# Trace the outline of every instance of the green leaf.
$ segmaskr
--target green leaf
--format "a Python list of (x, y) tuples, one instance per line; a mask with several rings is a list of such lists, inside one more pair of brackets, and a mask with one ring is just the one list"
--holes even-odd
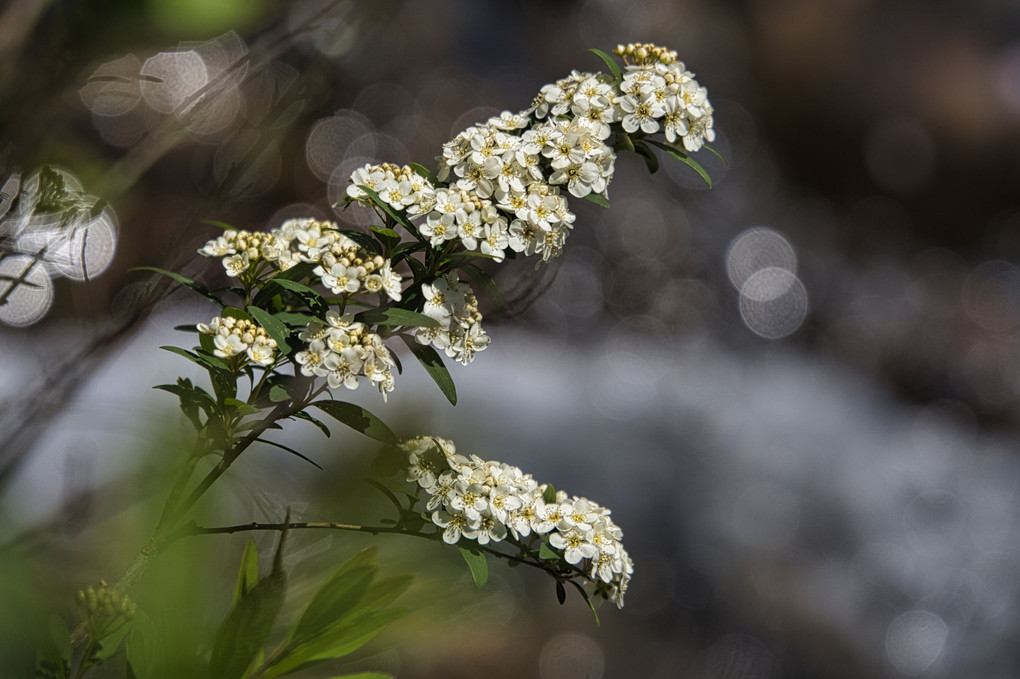
[(621, 130), (617, 132), (613, 148), (624, 151), (635, 152), (634, 144), (627, 132), (621, 129)]
[(253, 414), (259, 412), (259, 408), (238, 399), (231, 397), (222, 399), (225, 406), (230, 406), (236, 409), (236, 414), (242, 416)]
[(556, 580), (556, 594), (558, 602), (561, 606), (565, 603), (566, 599), (566, 591), (562, 581)]
[(272, 386), (269, 392), (269, 401), (276, 403), (287, 402), (291, 398), (289, 393), (286, 388), (281, 385), (277, 384)]
[(236, 231), (240, 229), (239, 228), (229, 224), (221, 221), (213, 220), (202, 220), (202, 223), (220, 228), (224, 230)]
[(613, 57), (601, 50), (592, 47), (589, 51), (600, 57), (610, 70), (618, 83), (622, 82), (623, 74), (621, 68)]
[(129, 271), (151, 271), (162, 275), (168, 277), (186, 287), (216, 303), (219, 307), (227, 306), (215, 293), (195, 281), (177, 273), (155, 267), (143, 266), (130, 268)]
[(429, 181), (436, 189), (440, 183), (436, 176), (427, 168), (417, 163), (410, 162), (408, 165), (413, 171)]
[(288, 446), (262, 438), (256, 438), (255, 440), (262, 443), (276, 447), (290, 453), (299, 458), (307, 462), (321, 471), (323, 468), (318, 463), (296, 450)]
[(311, 322), (317, 320), (316, 317), (310, 314), (298, 312), (279, 312), (272, 315), (290, 326), (303, 327), (307, 326)]
[(555, 552), (546, 540), (543, 540), (540, 547), (539, 554), (540, 559), (547, 560), (559, 560), (561, 556), (559, 553)]
[(726, 159), (719, 151), (712, 147), (707, 144), (703, 144), (702, 148), (708, 151), (714, 155), (722, 162), (724, 166), (728, 166), (728, 162)]
[(286, 572), (273, 570), (267, 577), (256, 584), (232, 609), (216, 634), (210, 662), (210, 678), (215, 679), (239, 679), (266, 641), (283, 603), (286, 585)]
[(254, 540), (249, 538), (246, 544), (242, 556), (241, 563), (232, 606), (236, 607), (240, 600), (250, 592), (257, 584), (259, 577), (258, 552)]
[(596, 609), (588, 594), (581, 585), (574, 580), (570, 580), (570, 583), (576, 588), (590, 608), (595, 620), (596, 627), (600, 627), (600, 620)]
[(309, 276), (319, 264), (316, 262), (300, 262), (290, 267), (275, 274), (269, 282), (278, 282), (282, 280), (288, 280), (298, 282)]
[(644, 158), (647, 167), (650, 174), (655, 174), (659, 168), (659, 162), (654, 152), (647, 144), (642, 141), (639, 141), (634, 143), (635, 152)]
[(398, 233), (392, 229), (384, 227), (372, 226), (371, 231), (376, 234), (378, 240), (388, 250), (390, 249), (400, 242), (400, 237)]
[(402, 339), (436, 383), (452, 405), (456, 405), (457, 397), (455, 386), (453, 380), (439, 355), (431, 346), (422, 344), (411, 338), (401, 335)]
[(679, 150), (665, 144), (651, 140), (645, 140), (649, 143), (661, 149), (674, 158), (679, 160), (693, 169), (703, 178), (707, 185), (711, 188), (712, 185), (711, 178), (701, 165)]
[(291, 348), (288, 342), (290, 335), (290, 330), (285, 323), (268, 312), (254, 305), (249, 305), (248, 311), (257, 323), (265, 329), (267, 334), (275, 341), (280, 351), (286, 354), (290, 352)]
[(167, 676), (166, 669), (170, 664), (166, 647), (166, 641), (167, 637), (162, 629), (147, 615), (140, 610), (135, 613), (132, 623), (131, 631), (125, 642), (125, 653), (134, 677), (138, 679), (163, 679)]
[(401, 225), (417, 238), (421, 239), (420, 234), (403, 213), (396, 211), (387, 203), (373, 190), (360, 184), (359, 188), (365, 192), (374, 203), (378, 206), (397, 223)]
[(240, 320), (251, 321), (250, 315), (244, 310), (237, 308), (228, 306), (228, 307), (223, 308), (220, 314), (223, 317), (231, 317)]
[(501, 312), (506, 310), (506, 306), (505, 301), (496, 284), (492, 277), (475, 264), (463, 264), (459, 270), (465, 273), (477, 287), (481, 289), (484, 293), (492, 302), (496, 310)]
[(610, 203), (606, 198), (600, 194), (596, 193), (590, 193), (585, 196), (585, 199), (598, 205), (605, 208), (610, 208)]
[(479, 550), (472, 550), (462, 547), (458, 547), (460, 553), (470, 569), (474, 583), (477, 588), (482, 588), (486, 582), (488, 577), (488, 567), (486, 558), (484, 553)]
[(542, 494), (543, 501), (547, 504), (552, 504), (556, 502), (556, 490), (553, 484), (547, 484)]
[(179, 355), (203, 367), (212, 371), (224, 371), (228, 373), (230, 370), (228, 364), (222, 359), (218, 357), (194, 353), (179, 347), (171, 346), (161, 346), (160, 349)]
[(308, 421), (318, 427), (327, 438), (331, 437), (331, 433), (328, 427), (321, 421), (302, 410), (293, 414), (292, 417)]
[(363, 323), (384, 326), (435, 327), (440, 327), (440, 322), (432, 317), (416, 312), (397, 307), (369, 309), (355, 314), (355, 320)]
[(355, 404), (333, 400), (321, 400), (311, 404), (347, 426), (373, 439), (386, 443), (395, 443), (397, 439), (391, 430), (377, 417), (364, 408)]
[(449, 255), (443, 258), (441, 264), (442, 268), (456, 268), (479, 259), (494, 259), (494, 255), (478, 252), (466, 251), (464, 252), (457, 252)]
[[(308, 307), (311, 312), (318, 318), (323, 318), (328, 310), (329, 307), (324, 298), (315, 290), (303, 284), (285, 279), (275, 279), (271, 282), (293, 293), (299, 297)], [(260, 303), (258, 297), (256, 297), (256, 304)], [(267, 285), (263, 290), (271, 287)], [(260, 291), (259, 296), (263, 293)]]

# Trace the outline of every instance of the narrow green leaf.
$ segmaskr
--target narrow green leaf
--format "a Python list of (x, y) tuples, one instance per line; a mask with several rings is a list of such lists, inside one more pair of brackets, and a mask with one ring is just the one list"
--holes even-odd
[(242, 556), (241, 563), (232, 606), (236, 607), (240, 600), (250, 592), (257, 584), (259, 577), (258, 552), (254, 540), (249, 538), (246, 544)]
[(651, 140), (645, 140), (650, 144), (662, 149), (675, 159), (679, 160), (693, 169), (703, 178), (707, 185), (711, 188), (712, 185), (711, 178), (701, 165), (682, 152), (665, 144)]
[(469, 251), (457, 252), (444, 257), (440, 263), (443, 268), (456, 268), (479, 259), (486, 259), (490, 260), (495, 259), (493, 255), (480, 252)]
[[(315, 290), (303, 284), (285, 279), (274, 279), (272, 283), (292, 292), (308, 305), (309, 309), (316, 317), (323, 318), (328, 310), (329, 307), (324, 298)], [(259, 303), (258, 297), (256, 297), (256, 304)], [(271, 287), (267, 285), (263, 290)]]
[(457, 405), (457, 396), (454, 383), (440, 356), (431, 346), (422, 344), (411, 338), (401, 335), (402, 339), (436, 383), (452, 405)]
[(229, 397), (223, 399), (224, 405), (232, 407), (236, 409), (236, 414), (242, 416), (258, 413), (260, 408), (235, 398)]
[(224, 230), (235, 231), (239, 230), (238, 227), (229, 224), (221, 221), (215, 220), (202, 220), (202, 223), (220, 228)]
[(622, 82), (623, 75), (622, 70), (613, 57), (605, 52), (595, 48), (591, 48), (589, 51), (600, 57), (610, 70), (618, 83)]
[(275, 274), (270, 282), (278, 282), (282, 280), (288, 280), (298, 282), (312, 274), (314, 270), (319, 264), (316, 262), (300, 262), (292, 266)]
[(332, 625), (348, 616), (367, 593), (369, 586), (376, 576), (378, 571), (375, 548), (369, 548), (360, 552), (345, 562), (317, 592), (295, 626), (289, 645), (295, 645), (308, 641), (325, 631)]
[(214, 408), (216, 404), (215, 400), (205, 391), (198, 387), (184, 386), (180, 382), (177, 384), (169, 384), (157, 385), (152, 388), (172, 393), (182, 399), (195, 404), (203, 408)]
[(429, 181), (436, 189), (440, 183), (436, 176), (427, 168), (419, 164), (411, 162), (407, 164), (413, 171)]
[(439, 321), (429, 316), (420, 313), (397, 307), (379, 308), (365, 310), (355, 315), (355, 320), (363, 323), (384, 326), (435, 327), (440, 327)]
[(218, 357), (195, 353), (179, 347), (171, 346), (161, 346), (160, 349), (179, 355), (201, 366), (214, 371), (222, 371), (229, 372), (229, 366), (223, 360)]
[(204, 286), (182, 275), (156, 267), (144, 266), (130, 268), (129, 271), (151, 271), (162, 275), (168, 277), (186, 287), (214, 302), (221, 307), (227, 306), (216, 294)]
[(488, 567), (486, 558), (484, 553), (479, 550), (470, 550), (463, 547), (458, 547), (459, 552), (469, 567), (474, 583), (477, 588), (482, 588), (486, 583), (488, 576)]
[(296, 450), (283, 444), (282, 444), (261, 438), (256, 438), (255, 440), (278, 448), (290, 453), (303, 460), (320, 470), (323, 469), (318, 463)]
[(566, 591), (562, 581), (556, 580), (556, 594), (558, 602), (561, 606), (565, 603), (566, 599)]
[(184, 324), (182, 325), (177, 325), (172, 328), (176, 331), (191, 332), (198, 332), (196, 324)]
[(707, 144), (703, 144), (702, 148), (708, 151), (714, 155), (722, 162), (724, 166), (728, 166), (728, 162), (726, 159), (719, 151), (712, 147)]
[(215, 636), (210, 663), (210, 678), (215, 679), (240, 679), (267, 639), (284, 600), (286, 581), (286, 574), (282, 571), (274, 571), (248, 592), (230, 612)]
[(391, 430), (376, 416), (364, 408), (354, 404), (333, 400), (321, 400), (311, 404), (347, 426), (373, 439), (386, 443), (395, 443), (397, 439)]
[(304, 411), (300, 411), (293, 414), (292, 417), (310, 422), (319, 428), (322, 433), (328, 438), (332, 435), (328, 427), (321, 421)]
[(596, 609), (588, 594), (581, 585), (574, 580), (570, 580), (570, 583), (576, 588), (590, 608), (595, 620), (596, 627), (600, 627), (600, 620)]
[(249, 305), (248, 311), (257, 323), (265, 329), (267, 334), (275, 341), (279, 349), (285, 354), (289, 353), (291, 350), (288, 340), (290, 339), (290, 330), (285, 323), (266, 311), (254, 305)]
[(617, 132), (613, 148), (619, 150), (633, 152), (635, 152), (634, 144), (627, 132), (621, 129)]
[(596, 193), (590, 193), (585, 196), (585, 199), (602, 207), (606, 208), (610, 208), (610, 203), (605, 197), (600, 194)]
[(423, 240), (418, 230), (409, 220), (403, 212), (395, 210), (387, 203), (373, 190), (365, 186), (359, 185), (359, 188), (363, 190), (370, 198), (379, 207), (397, 223), (403, 227), (416, 238), (419, 240)]
[(639, 141), (634, 143), (635, 152), (643, 158), (650, 174), (655, 174), (659, 168), (659, 162), (654, 152), (647, 144), (642, 141)]
[(551, 504), (556, 502), (556, 490), (553, 484), (546, 484), (544, 491), (543, 489), (542, 497), (543, 501), (547, 504)]
[(296, 312), (279, 312), (272, 315), (288, 325), (304, 328), (310, 322), (317, 320), (315, 316), (306, 313)]

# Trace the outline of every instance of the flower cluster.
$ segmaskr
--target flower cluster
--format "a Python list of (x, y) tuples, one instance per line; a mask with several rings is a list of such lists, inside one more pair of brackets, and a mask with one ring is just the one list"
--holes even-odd
[(364, 377), (378, 388), (384, 399), (394, 387), (394, 377), (392, 371), (396, 362), (378, 334), (368, 331), (363, 323), (354, 321), (351, 314), (340, 315), (331, 309), (326, 315), (326, 324), (313, 321), (298, 336), (309, 345), (307, 349), (296, 353), (295, 359), (303, 375), (325, 377), (330, 388), (344, 387), (351, 390), (359, 388), (359, 378)]
[(272, 365), (276, 361), (277, 342), (269, 336), (263, 328), (250, 320), (227, 317), (215, 317), (209, 324), (201, 323), (196, 326), (200, 333), (213, 336), (214, 356), (228, 359), (238, 356), (246, 356), (247, 360), (264, 367)]
[(232, 277), (239, 277), (250, 270), (261, 261), (273, 262), (280, 259), (282, 252), (286, 249), (286, 245), (281, 245), (272, 234), (261, 232), (250, 232), (246, 230), (228, 230), (222, 235), (206, 243), (198, 252), (207, 257), (222, 258), (222, 263), (228, 275)]
[(633, 571), (633, 564), (622, 544), (622, 530), (611, 520), (610, 511), (585, 498), (571, 497), (561, 491), (552, 492), (515, 466), (457, 454), (453, 443), (437, 437), (418, 437), (400, 444), (408, 456), (407, 480), (414, 482), (428, 495), (426, 507), (434, 524), (443, 529), (443, 541), (453, 545), (463, 538), (473, 540), (482, 545), (501, 542), (510, 536), (519, 543), (530, 536), (542, 539), (569, 564), (583, 574), (589, 588), (622, 607), (624, 595)]
[(427, 213), (435, 202), (435, 188), (430, 181), (407, 166), (399, 166), (387, 163), (376, 165), (368, 164), (354, 171), (350, 178), (351, 186), (346, 190), (349, 198), (371, 205), (371, 199), (360, 187), (364, 186), (374, 192), (391, 207), (397, 210), (405, 210), (413, 217)]
[(478, 310), (477, 299), (469, 285), (460, 281), (456, 272), (450, 272), (440, 278), (422, 285), (422, 293), (425, 300), (423, 313), (439, 322), (439, 327), (418, 327), (415, 339), (422, 344), (430, 344), (445, 351), (446, 355), (465, 365), (472, 361), (476, 352), (483, 350), (489, 345), (490, 338), (481, 327), (482, 316)]
[(108, 585), (105, 581), (101, 581), (99, 588), (90, 585), (86, 589), (78, 591), (76, 598), (80, 613), (93, 639), (101, 639), (134, 618), (137, 611), (137, 605), (126, 595), (122, 595)]

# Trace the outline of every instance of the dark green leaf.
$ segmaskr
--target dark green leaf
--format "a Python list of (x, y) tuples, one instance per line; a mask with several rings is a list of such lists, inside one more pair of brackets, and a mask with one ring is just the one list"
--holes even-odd
[(293, 414), (292, 417), (308, 421), (318, 427), (327, 438), (331, 437), (331, 433), (328, 427), (322, 422), (304, 411), (300, 411)]
[(451, 404), (456, 405), (457, 396), (454, 383), (440, 356), (431, 346), (421, 344), (412, 338), (401, 335), (402, 339), (439, 387)]
[(392, 229), (383, 227), (372, 226), (371, 231), (376, 234), (379, 241), (388, 250), (400, 242), (400, 237), (398, 233)]
[(213, 371), (224, 371), (229, 372), (229, 367), (227, 363), (218, 357), (194, 353), (179, 347), (169, 346), (162, 346), (159, 348), (184, 357), (201, 366)]
[(413, 253), (425, 249), (426, 244), (416, 241), (405, 241), (394, 248), (391, 253), (391, 261), (397, 262), (396, 261)]
[(237, 231), (238, 227), (233, 226), (224, 222), (215, 220), (202, 220), (202, 223), (206, 224), (220, 228), (224, 230)]
[(292, 448), (282, 444), (261, 438), (256, 438), (255, 440), (281, 449), (286, 451), (307, 462), (313, 466), (321, 470), (323, 469), (320, 465), (303, 454)]
[(215, 679), (239, 679), (266, 641), (284, 600), (286, 576), (284, 571), (273, 571), (244, 596), (230, 612), (216, 634), (210, 662), (210, 678)]
[(405, 260), (412, 272), (412, 275), (415, 282), (424, 282), (427, 273), (424, 264), (415, 258), (409, 258)]
[(379, 206), (382, 210), (396, 222), (402, 226), (418, 240), (422, 240), (421, 236), (416, 227), (413, 225), (402, 211), (396, 211), (378, 195), (375, 191), (367, 187), (359, 185), (359, 187), (368, 195), (372, 202)]
[(623, 74), (620, 67), (612, 56), (601, 50), (592, 47), (589, 51), (600, 57), (610, 70), (618, 83), (622, 82)]
[(661, 149), (674, 158), (684, 163), (696, 171), (704, 180), (710, 188), (712, 185), (711, 178), (701, 165), (679, 150), (662, 143), (647, 139), (647, 143), (651, 144)]
[(379, 243), (371, 236), (361, 231), (349, 230), (341, 230), (342, 233), (363, 248), (374, 254), (381, 254)]
[(223, 308), (220, 314), (223, 317), (231, 317), (240, 320), (252, 321), (252, 320), (249, 314), (244, 310), (230, 306)]
[(470, 569), (474, 583), (477, 588), (482, 588), (486, 582), (488, 577), (488, 567), (486, 558), (484, 553), (479, 550), (470, 550), (463, 547), (458, 547), (460, 553)]
[(303, 643), (321, 634), (334, 624), (351, 614), (367, 593), (370, 585), (378, 573), (378, 568), (375, 548), (369, 548), (348, 559), (317, 592), (296, 625), (289, 645)]
[(413, 171), (429, 181), (436, 189), (440, 183), (436, 176), (427, 168), (419, 164), (411, 162), (407, 164)]
[(434, 327), (440, 327), (439, 321), (424, 314), (396, 307), (376, 308), (360, 312), (354, 316), (355, 320), (363, 323), (384, 326)]
[[(321, 295), (313, 289), (303, 284), (285, 279), (275, 280), (274, 278), (273, 284), (292, 292), (305, 302), (311, 312), (318, 318), (323, 318), (328, 310), (328, 305)], [(268, 285), (262, 290), (269, 289)], [(256, 298), (256, 303), (259, 303), (258, 298)]]
[(298, 282), (309, 276), (319, 264), (316, 262), (300, 262), (287, 269), (280, 271), (274, 275), (271, 281), (288, 280)]
[(194, 332), (198, 332), (196, 324), (184, 324), (182, 325), (178, 325), (173, 328), (175, 331)]
[(480, 259), (494, 259), (493, 255), (480, 252), (468, 251), (454, 253), (443, 258), (441, 264), (444, 269), (456, 268), (473, 261)]
[(237, 415), (243, 416), (258, 413), (260, 408), (235, 398), (228, 397), (223, 399), (224, 405), (234, 407)]
[(600, 627), (600, 620), (596, 609), (588, 594), (581, 585), (574, 580), (569, 581), (578, 591), (588, 605), (595, 619), (596, 627)]
[(724, 166), (728, 165), (726, 158), (718, 151), (712, 147), (707, 144), (703, 144), (702, 148), (708, 151), (714, 155), (722, 162)]
[(547, 484), (542, 494), (543, 501), (547, 504), (552, 504), (556, 502), (556, 490), (553, 484)]
[(266, 332), (276, 343), (281, 352), (286, 354), (292, 351), (288, 341), (290, 338), (290, 330), (285, 323), (268, 312), (256, 306), (252, 305), (248, 307), (248, 311), (257, 323), (264, 328)]
[(631, 152), (635, 152), (635, 148), (632, 140), (627, 132), (621, 129), (621, 130), (617, 132), (615, 138), (614, 149)]
[(251, 591), (257, 584), (259, 577), (258, 552), (254, 540), (249, 538), (246, 544), (242, 556), (241, 563), (232, 606), (236, 607), (239, 601)]
[(585, 196), (585, 199), (598, 205), (605, 208), (609, 208), (610, 204), (606, 198), (600, 194), (596, 193), (590, 193)]
[(634, 143), (635, 152), (643, 158), (650, 174), (655, 174), (659, 168), (659, 162), (654, 152), (647, 144), (642, 141), (639, 141)]
[(311, 404), (347, 426), (371, 438), (387, 443), (394, 443), (397, 439), (391, 430), (377, 417), (362, 407), (351, 403), (332, 400), (323, 400)]
[(162, 275), (168, 277), (186, 287), (214, 302), (221, 307), (227, 306), (217, 295), (204, 286), (186, 277), (176, 273), (155, 267), (142, 266), (140, 267), (134, 267), (129, 271), (151, 271)]
[(543, 540), (540, 547), (539, 553), (539, 557), (544, 560), (559, 560), (561, 555), (553, 550), (547, 541)]
[(303, 327), (307, 326), (311, 322), (317, 320), (315, 316), (309, 314), (297, 312), (279, 312), (272, 315), (290, 326)]
[(562, 581), (556, 580), (556, 593), (557, 599), (560, 605), (564, 604), (566, 600), (566, 591)]

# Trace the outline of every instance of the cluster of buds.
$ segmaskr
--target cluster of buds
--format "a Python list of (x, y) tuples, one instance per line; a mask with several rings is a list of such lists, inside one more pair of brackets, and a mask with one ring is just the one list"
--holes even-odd
[(475, 353), (488, 347), (490, 338), (481, 327), (482, 316), (478, 309), (478, 302), (469, 285), (460, 281), (456, 272), (449, 272), (440, 278), (422, 285), (422, 293), (425, 299), (423, 313), (439, 322), (438, 327), (419, 327), (416, 332), (416, 340), (422, 344), (431, 344), (445, 352), (447, 356), (465, 365), (473, 361)]
[(246, 230), (228, 230), (222, 235), (205, 243), (207, 244), (197, 251), (205, 257), (220, 258), (228, 275), (232, 277), (239, 277), (250, 269), (252, 265), (263, 260), (272, 262), (278, 260), (283, 249), (273, 234), (262, 232), (250, 232)]
[(324, 286), (336, 294), (350, 295), (363, 290), (370, 292), (384, 291), (393, 301), (400, 301), (402, 277), (392, 270), (390, 261), (379, 255), (374, 255), (343, 234), (333, 231), (332, 242), (327, 246), (321, 248), (315, 253), (320, 264), (313, 271), (320, 279)]
[(353, 320), (353, 316), (349, 314), (342, 316), (331, 310), (326, 315), (326, 324), (312, 322), (298, 336), (307, 343), (307, 349), (297, 353), (294, 358), (304, 376), (325, 377), (330, 388), (344, 387), (351, 390), (357, 389), (361, 378), (365, 378), (378, 388), (384, 399), (394, 387), (393, 369), (396, 363), (389, 350), (383, 343), (382, 337), (367, 330), (364, 324)]
[(669, 64), (676, 62), (678, 58), (677, 52), (666, 48), (649, 43), (630, 43), (625, 46), (620, 43), (612, 52), (622, 57), (625, 63), (630, 64), (644, 65), (656, 63)]
[(415, 482), (427, 495), (426, 507), (434, 524), (443, 530), (443, 541), (453, 545), (463, 538), (485, 545), (504, 541), (509, 537), (529, 548), (536, 541), (544, 543), (583, 578), (587, 589), (621, 606), (634, 565), (622, 544), (622, 531), (611, 519), (610, 510), (584, 498), (573, 497), (536, 482), (530, 475), (511, 465), (457, 454), (453, 442), (436, 437), (418, 437), (400, 444), (408, 456), (407, 481)]
[(95, 640), (102, 639), (132, 620), (137, 610), (137, 605), (126, 595), (122, 595), (108, 585), (105, 581), (101, 581), (99, 587), (90, 586), (78, 592), (76, 599), (80, 614), (88, 628), (91, 637)]
[(213, 336), (214, 356), (231, 359), (237, 356), (244, 356), (249, 361), (264, 367), (272, 365), (275, 361), (277, 349), (277, 342), (269, 336), (263, 328), (250, 320), (229, 317), (215, 317), (209, 324), (201, 323), (196, 326), (200, 333)]

